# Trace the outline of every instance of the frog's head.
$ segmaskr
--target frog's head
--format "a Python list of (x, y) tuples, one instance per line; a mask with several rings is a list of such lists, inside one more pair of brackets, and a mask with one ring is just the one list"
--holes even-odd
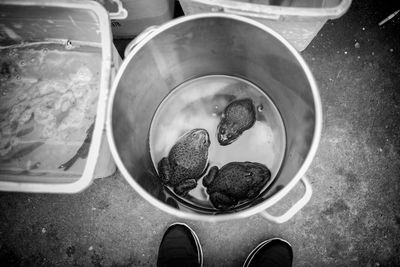
[(187, 137), (186, 140), (190, 145), (194, 149), (208, 149), (208, 148), (210, 145), (210, 139), (207, 130), (199, 128), (195, 129), (194, 129), (187, 133)]
[(229, 122), (225, 120), (220, 123), (218, 127), (217, 137), (219, 142), (222, 146), (225, 146), (230, 144), (238, 138), (241, 133), (237, 128), (235, 124), (236, 123), (229, 123)]

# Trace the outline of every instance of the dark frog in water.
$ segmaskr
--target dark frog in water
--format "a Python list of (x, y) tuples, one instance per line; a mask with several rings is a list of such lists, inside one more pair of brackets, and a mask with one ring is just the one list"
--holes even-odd
[(217, 135), (219, 143), (224, 146), (230, 144), (236, 140), (245, 130), (247, 130), (253, 126), (256, 120), (256, 114), (254, 105), (252, 100), (248, 98), (233, 101), (225, 108), (223, 113), (222, 118), (218, 126), (218, 133)]
[(217, 166), (212, 167), (207, 175), (203, 180), (203, 184), (207, 189), (207, 193), (209, 194), (211, 203), (218, 209), (227, 209), (237, 205), (239, 201), (252, 199), (256, 197), (271, 178), (271, 172), (265, 165), (253, 162), (232, 162), (223, 166), (219, 171)]
[(179, 138), (179, 139), (171, 149), (167, 157), (162, 158), (158, 165), (158, 172), (163, 184), (173, 187), (175, 192), (179, 195), (184, 196), (192, 189), (197, 186), (197, 181), (202, 175), (206, 168), (208, 161), (208, 149), (210, 145), (209, 133), (204, 129), (194, 129)]

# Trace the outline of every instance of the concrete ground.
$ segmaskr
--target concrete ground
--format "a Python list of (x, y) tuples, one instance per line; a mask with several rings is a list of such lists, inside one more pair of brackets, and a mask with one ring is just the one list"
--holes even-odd
[[(310, 203), (287, 223), (277, 225), (269, 222), (258, 215), (245, 219), (215, 224), (185, 220), (198, 233), (204, 250), (205, 266), (240, 266), (251, 249), (262, 240), (274, 236), (280, 236), (290, 241), (294, 249), (294, 266), (400, 266), (400, 14), (379, 28), (378, 23), (400, 7), (394, 0), (386, 2), (354, 0), (351, 9), (342, 18), (328, 22), (306, 50), (302, 54), (310, 66), (319, 85), (323, 105), (324, 123), (321, 141), (318, 152), (307, 174), (314, 191)], [(167, 226), (178, 220), (148, 203), (132, 189), (119, 173), (110, 178), (97, 180), (83, 193), (71, 195), (0, 193), (0, 266), (154, 266), (160, 240)], [(286, 206), (297, 198), (302, 190), (298, 187), (281, 202)]]

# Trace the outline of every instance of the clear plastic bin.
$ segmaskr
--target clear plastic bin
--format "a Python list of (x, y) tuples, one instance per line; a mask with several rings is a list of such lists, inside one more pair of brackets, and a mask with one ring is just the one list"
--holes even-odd
[(214, 12), (223, 12), (245, 16), (251, 18), (260, 22), (271, 28), (280, 34), (286, 39), (299, 51), (304, 50), (321, 29), (328, 19), (334, 19), (340, 17), (347, 11), (351, 4), (351, 0), (179, 0), (186, 15), (213, 11)]
[(66, 193), (79, 192), (87, 187), (95, 177), (105, 177), (111, 175), (116, 169), (104, 132), (107, 94), (120, 59), (115, 49), (113, 50), (108, 13), (100, 4), (90, 1), (35, 1), (13, 0), (0, 2), (0, 158), (0, 190), (12, 191)]
[[(114, 38), (133, 38), (145, 29), (150, 26), (163, 24), (163, 23), (173, 19), (174, 14), (175, 0), (120, 0), (124, 9), (126, 9), (128, 16), (124, 19), (112, 19), (112, 32)], [(106, 5), (107, 10), (115, 10), (117, 6), (112, 7)]]

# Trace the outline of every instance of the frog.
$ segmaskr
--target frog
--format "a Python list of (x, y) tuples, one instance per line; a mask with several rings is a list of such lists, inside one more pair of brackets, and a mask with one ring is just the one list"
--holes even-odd
[(220, 145), (225, 146), (230, 144), (236, 140), (243, 132), (251, 128), (255, 124), (256, 118), (256, 114), (255, 107), (251, 98), (247, 98), (235, 100), (226, 106), (222, 114), (220, 123), (218, 124), (217, 131), (217, 138)]
[(190, 190), (194, 189), (197, 185), (197, 182), (205, 172), (208, 164), (208, 149), (211, 143), (208, 131), (201, 128), (195, 128), (179, 138), (170, 150), (167, 157), (163, 157), (158, 164), (158, 171), (161, 182), (165, 185), (172, 187), (175, 193), (180, 196), (186, 196)]
[(244, 162), (231, 162), (226, 164), (220, 169), (216, 166), (211, 167), (207, 175), (203, 179), (203, 186), (206, 187), (206, 191), (209, 195), (210, 201), (216, 209), (223, 210), (233, 208), (241, 201), (254, 199), (268, 182), (271, 178), (271, 172), (266, 165), (256, 162), (251, 162), (248, 161)]

